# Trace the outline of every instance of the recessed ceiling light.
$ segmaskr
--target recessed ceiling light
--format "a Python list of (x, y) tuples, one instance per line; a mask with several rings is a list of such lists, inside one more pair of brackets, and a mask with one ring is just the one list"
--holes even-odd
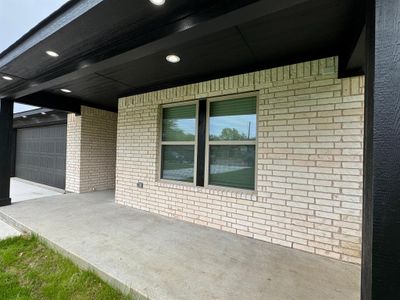
[(59, 55), (59, 54), (53, 51), (49, 50), (45, 52), (47, 53), (46, 54), (52, 57), (58, 57)]
[(165, 2), (165, 0), (151, 0), (149, 1), (155, 5), (160, 6), (164, 4)]
[(68, 89), (63, 89), (65, 88), (59, 90), (65, 93), (71, 93), (72, 91)]
[(177, 63), (181, 61), (179, 60), (181, 60), (179, 56), (172, 54), (170, 56), (169, 54), (166, 58), (167, 61), (171, 63)]
[(13, 80), (13, 78), (9, 76), (2, 76), (3, 79), (9, 81)]

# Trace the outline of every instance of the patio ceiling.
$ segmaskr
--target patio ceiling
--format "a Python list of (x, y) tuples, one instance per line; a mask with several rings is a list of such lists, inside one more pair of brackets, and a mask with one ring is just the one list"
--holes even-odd
[[(363, 73), (365, 5), (363, 0), (282, 0), (278, 1), (262, 0), (257, 1), (201, 0), (193, 1), (169, 0), (162, 6), (155, 6), (147, 0), (134, 1), (128, 0), (72, 0), (32, 30), (19, 41), (0, 55), (0, 75), (6, 75), (15, 79), (10, 81), (0, 79), (0, 98), (10, 98), (22, 103), (75, 111), (80, 103), (116, 111), (119, 97), (177, 85), (323, 57), (338, 55), (340, 60), (340, 75), (344, 76)], [(165, 56), (175, 52), (182, 58), (179, 64), (166, 63)], [(47, 50), (56, 51), (60, 57), (54, 58), (46, 55)], [(63, 94), (61, 88), (69, 89), (73, 93)]]

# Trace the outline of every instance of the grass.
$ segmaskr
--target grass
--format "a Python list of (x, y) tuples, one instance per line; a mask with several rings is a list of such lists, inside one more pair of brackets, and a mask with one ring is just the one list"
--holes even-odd
[(81, 300), (88, 299), (110, 300), (117, 299), (131, 299), (134, 297), (123, 295), (103, 281), (92, 272), (81, 270), (68, 259), (62, 256), (49, 248), (35, 236), (21, 236), (0, 241), (0, 299), (14, 300), (58, 299), (56, 300), (71, 299)]

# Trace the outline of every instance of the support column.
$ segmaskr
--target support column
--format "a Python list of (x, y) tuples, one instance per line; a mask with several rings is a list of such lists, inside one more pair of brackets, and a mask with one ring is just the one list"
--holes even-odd
[(11, 205), (10, 192), (10, 187), (11, 165), (11, 137), (13, 122), (13, 101), (8, 99), (1, 99), (0, 102), (0, 206)]
[(66, 180), (66, 190), (70, 192), (81, 193), (111, 189), (115, 189), (116, 150), (117, 128), (117, 113), (102, 110), (84, 106), (81, 106), (81, 115), (69, 114), (68, 117), (67, 131)]
[(400, 299), (400, 144), (400, 0), (368, 0), (369, 4), (367, 11), (367, 59), (365, 128), (364, 179), (363, 253), (362, 262), (362, 288), (361, 295), (362, 300)]

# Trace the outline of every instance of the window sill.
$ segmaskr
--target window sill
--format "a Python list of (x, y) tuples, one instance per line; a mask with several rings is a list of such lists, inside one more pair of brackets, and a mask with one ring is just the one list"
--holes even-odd
[(194, 183), (190, 182), (180, 181), (176, 180), (162, 179), (158, 179), (157, 183), (170, 186), (175, 186), (175, 185), (179, 186), (190, 187), (196, 187)]
[(210, 186), (204, 187), (196, 186), (191, 183), (164, 180), (156, 181), (156, 186), (164, 188), (170, 188), (180, 190), (195, 192), (216, 195), (223, 197), (233, 198), (238, 199), (252, 201), (257, 201), (257, 193), (256, 191), (240, 189), (231, 188), (216, 186)]

